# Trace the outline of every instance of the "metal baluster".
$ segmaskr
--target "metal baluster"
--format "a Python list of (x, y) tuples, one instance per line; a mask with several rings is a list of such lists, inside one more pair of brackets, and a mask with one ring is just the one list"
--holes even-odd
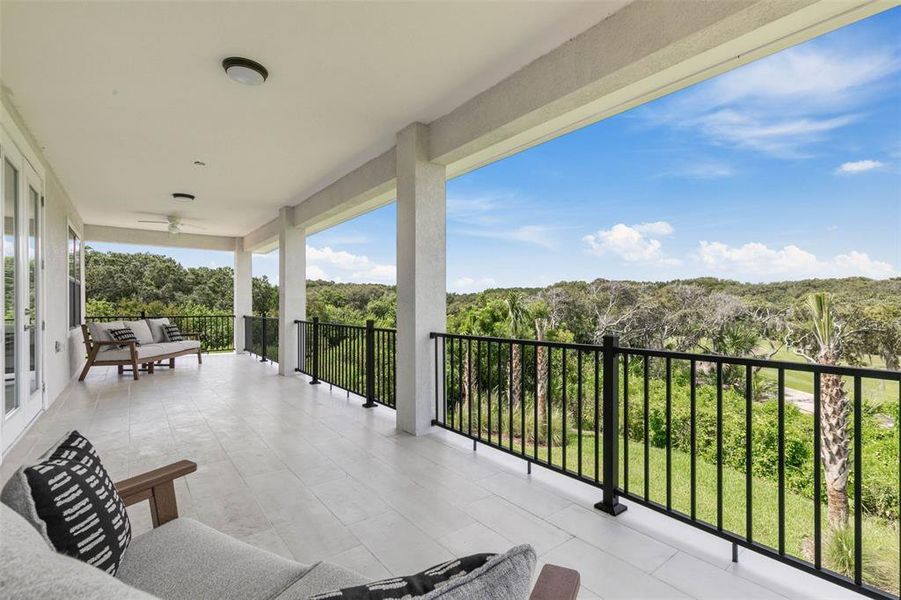
[(625, 351), (622, 355), (623, 373), (623, 470), (622, 483), (625, 494), (629, 492), (629, 387), (629, 355)]
[(599, 462), (601, 446), (600, 427), (600, 386), (600, 355), (598, 350), (594, 350), (594, 426), (595, 444), (594, 463), (595, 483), (600, 482), (600, 466)]
[(784, 556), (785, 552), (785, 495), (784, 491), (785, 479), (785, 450), (784, 445), (785, 441), (784, 428), (784, 408), (785, 398), (784, 391), (785, 387), (784, 374), (784, 369), (778, 368), (777, 384), (778, 388), (777, 393), (778, 397), (777, 416), (777, 439), (778, 461), (778, 552), (780, 556)]
[(567, 416), (567, 348), (561, 348), (562, 354), (562, 407), (561, 430), (562, 434), (561, 449), (562, 458), (561, 459), (561, 467), (568, 472), (567, 453), (568, 441)]
[(717, 428), (716, 434), (717, 480), (717, 530), (723, 531), (723, 363), (717, 360), (716, 367), (716, 382), (717, 386), (716, 401)]
[(665, 399), (666, 407), (666, 498), (666, 506), (669, 511), (672, 507), (672, 437), (671, 433), (672, 429), (672, 378), (671, 359), (668, 355), (665, 360), (665, 375), (666, 395)]
[(577, 472), (580, 477), (582, 476), (582, 462), (583, 458), (582, 454), (583, 450), (582, 445), (582, 433), (581, 422), (583, 411), (583, 385), (582, 381), (583, 373), (583, 354), (581, 350), (577, 350), (577, 422), (576, 422), (578, 434), (577, 435), (577, 459), (578, 461)]
[(863, 475), (862, 470), (862, 440), (863, 436), (862, 423), (863, 401), (861, 376), (854, 376), (854, 440), (853, 445), (854, 463), (854, 580), (859, 587), (862, 583), (862, 572), (863, 552), (862, 543), (863, 539), (862, 488)]
[(753, 374), (751, 366), (747, 364), (745, 374), (745, 409), (746, 413), (745, 426), (745, 464), (746, 472), (745, 476), (746, 508), (746, 539), (750, 544), (753, 540), (753, 508), (752, 485), (753, 474), (752, 455), (752, 399)]
[(814, 399), (814, 428), (813, 432), (814, 438), (814, 471), (813, 475), (814, 497), (814, 567), (821, 570), (822, 563), (821, 505), (822, 501), (821, 494), (821, 419), (821, 375), (819, 371), (813, 373)]
[(540, 402), (538, 385), (539, 379), (539, 346), (535, 345), (533, 349), (534, 360), (533, 395), (533, 411), (534, 415), (533, 426), (533, 457), (538, 461), (539, 431), (539, 402)]
[(690, 516), (692, 520), (696, 520), (696, 457), (697, 453), (696, 424), (696, 417), (697, 413), (696, 400), (697, 367), (695, 359), (690, 361)]
[(649, 443), (649, 359), (648, 355), (643, 355), (643, 407), (644, 411), (643, 418), (644, 447), (643, 449), (644, 487), (644, 496), (645, 500), (650, 500), (650, 486)]

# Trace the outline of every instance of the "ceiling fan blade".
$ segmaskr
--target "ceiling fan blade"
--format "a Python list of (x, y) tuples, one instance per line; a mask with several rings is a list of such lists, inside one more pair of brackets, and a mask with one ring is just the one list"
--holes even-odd
[(169, 222), (168, 221), (152, 220), (139, 220), (136, 222), (143, 223), (164, 224), (168, 224)]

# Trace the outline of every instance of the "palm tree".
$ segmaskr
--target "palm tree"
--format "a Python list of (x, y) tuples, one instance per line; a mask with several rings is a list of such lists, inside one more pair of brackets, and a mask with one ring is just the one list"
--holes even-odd
[[(510, 293), (505, 300), (507, 313), (506, 317), (508, 332), (511, 337), (521, 339), (525, 337), (530, 326), (529, 312), (520, 293)], [(515, 403), (522, 400), (522, 347), (518, 344), (511, 344), (512, 367), (511, 372), (512, 379), (511, 394), (511, 406)]]
[[(849, 471), (850, 442), (848, 428), (849, 401), (840, 376), (824, 373), (821, 377), (821, 455), (825, 474), (828, 508), (828, 522), (832, 530), (839, 530), (847, 526), (849, 509), (847, 490)], [(822, 365), (837, 365), (840, 358), (840, 343), (841, 333), (834, 320), (830, 298), (824, 292), (809, 295), (807, 306), (811, 318), (814, 356), (807, 356), (808, 360)]]

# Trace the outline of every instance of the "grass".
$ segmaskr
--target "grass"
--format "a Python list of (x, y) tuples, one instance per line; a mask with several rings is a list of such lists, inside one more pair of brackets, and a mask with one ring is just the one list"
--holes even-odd
[[(898, 394), (897, 385), (884, 381), (869, 379), (862, 379), (862, 390), (865, 400), (871, 404), (879, 404), (898, 401)], [(786, 370), (785, 375), (785, 384), (787, 388), (813, 394), (813, 374), (805, 372)], [(803, 358), (785, 348), (781, 348), (771, 359), (775, 360), (800, 363), (807, 362)], [(885, 369), (885, 363), (881, 358), (869, 355), (866, 366), (870, 368)], [(775, 384), (777, 380), (777, 371), (773, 369), (763, 369), (759, 372), (766, 380)], [(770, 353), (774, 347), (768, 342), (761, 347), (761, 352)], [(853, 394), (853, 382), (847, 378), (846, 389)]]
[[(863, 515), (864, 549), (864, 582), (897, 595), (899, 591), (899, 536), (897, 527), (882, 519)], [(784, 542), (785, 554), (812, 562), (814, 527), (814, 501), (786, 490)], [(752, 538), (756, 542), (778, 550), (779, 544), (778, 496), (779, 489), (776, 481), (752, 476)], [(723, 467), (723, 530), (746, 537), (746, 477), (744, 471)], [(696, 519), (715, 526), (717, 522), (717, 469), (715, 464), (698, 459), (696, 463)], [(850, 531), (852, 543), (848, 546), (848, 530), (831, 537), (826, 519), (826, 508), (824, 504), (821, 511), (823, 539), (823, 564), (827, 568), (849, 576), (853, 574), (853, 525)], [(691, 512), (690, 454), (674, 449), (671, 453), (671, 479), (670, 502), (673, 509), (686, 514)], [(667, 501), (666, 478), (666, 449), (650, 446), (648, 450), (648, 499), (665, 505)], [(644, 498), (644, 443), (629, 440), (628, 490), (634, 494)], [(578, 435), (574, 430), (570, 435), (564, 463), (562, 446), (552, 447), (550, 463), (578, 474), (580, 465)], [(582, 431), (581, 474), (587, 480), (593, 480), (596, 442), (594, 431)], [(538, 446), (537, 460), (548, 462), (547, 447)], [(536, 458), (531, 441), (526, 442), (526, 456)], [(513, 450), (521, 451), (521, 440), (514, 438)], [(625, 448), (620, 440), (620, 461), (624, 460)], [(505, 432), (502, 446), (510, 448), (509, 440)], [(624, 477), (623, 464), (619, 472)], [(602, 451), (598, 450), (600, 464)]]

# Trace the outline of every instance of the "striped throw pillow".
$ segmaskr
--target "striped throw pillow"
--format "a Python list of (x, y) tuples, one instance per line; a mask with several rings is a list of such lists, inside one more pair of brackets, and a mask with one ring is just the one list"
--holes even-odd
[(415, 575), (396, 577), (314, 595), (308, 600), (406, 600), (427, 594), (482, 567), (490, 560), (496, 556), (495, 554), (475, 554), (436, 565)]
[(56, 448), (35, 465), (22, 469), (34, 507), (34, 513), (42, 523), (36, 524), (58, 552), (74, 557), (111, 574), (115, 574), (131, 538), (131, 528), (125, 505), (90, 442), (76, 431), (71, 431)]
[(162, 327), (164, 334), (165, 340), (169, 342), (176, 342), (183, 341), (183, 337), (177, 325), (172, 324), (168, 325), (163, 325)]
[(128, 327), (121, 328), (112, 328), (107, 331), (115, 341), (126, 342), (138, 342), (137, 338), (132, 330)]

